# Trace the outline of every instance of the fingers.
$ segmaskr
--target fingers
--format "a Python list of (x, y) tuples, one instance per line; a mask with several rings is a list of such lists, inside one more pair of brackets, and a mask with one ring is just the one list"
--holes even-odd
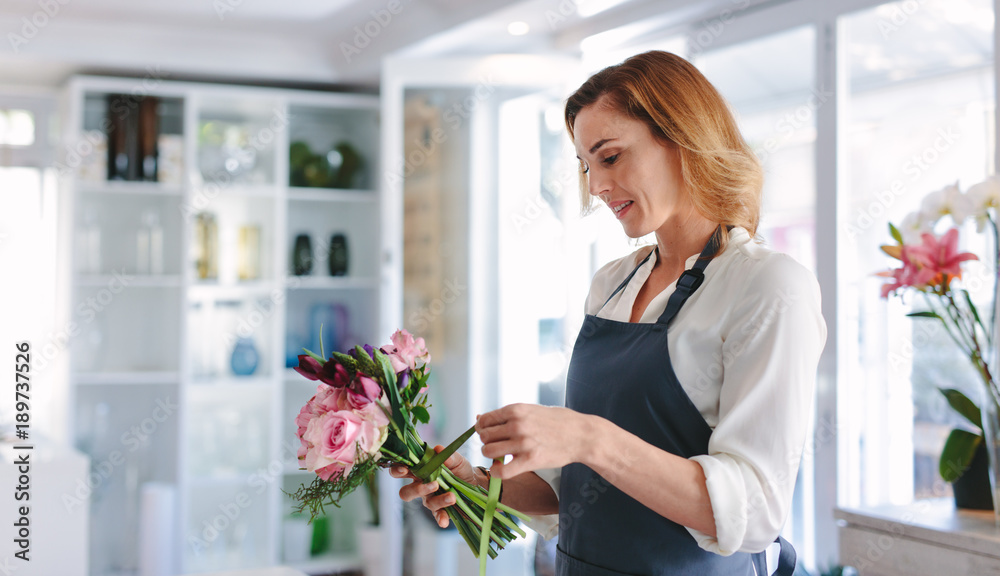
[(490, 469), (491, 475), (502, 480), (506, 480), (520, 475), (524, 473), (536, 469), (531, 464), (529, 459), (524, 456), (516, 456), (506, 463), (502, 461), (494, 462)]
[(525, 451), (525, 440), (505, 440), (504, 441), (484, 443), (481, 453), (486, 457), (494, 460), (503, 458), (508, 455), (517, 455)]
[(436, 514), (437, 512), (442, 511), (446, 508), (456, 504), (456, 498), (454, 494), (449, 493), (442, 494), (431, 496), (424, 499), (424, 506)]
[(480, 433), (493, 427), (502, 425), (506, 423), (516, 415), (520, 411), (522, 404), (512, 404), (479, 416), (476, 423), (476, 430)]
[(424, 498), (436, 492), (439, 487), (437, 482), (424, 483), (418, 480), (414, 479), (414, 481), (400, 489), (399, 494), (401, 499), (408, 502), (418, 498)]
[(436, 512), (435, 511), (434, 516), (437, 523), (441, 528), (447, 528), (450, 521), (449, 517), (445, 511), (440, 510)]
[(415, 479), (409, 469), (404, 466), (397, 465), (390, 467), (389, 472), (392, 477), (397, 478), (404, 478)]

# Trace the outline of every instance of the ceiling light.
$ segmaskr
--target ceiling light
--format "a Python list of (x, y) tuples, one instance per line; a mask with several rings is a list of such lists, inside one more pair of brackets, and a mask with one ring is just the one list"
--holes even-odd
[(514, 36), (521, 36), (525, 35), (529, 32), (530, 26), (526, 22), (522, 21), (515, 21), (510, 23), (509, 22), (507, 29), (508, 33)]

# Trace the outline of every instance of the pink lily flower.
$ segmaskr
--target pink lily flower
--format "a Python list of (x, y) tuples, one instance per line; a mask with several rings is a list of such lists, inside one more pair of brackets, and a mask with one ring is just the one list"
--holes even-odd
[(905, 247), (904, 252), (908, 258), (916, 264), (919, 269), (916, 279), (916, 285), (936, 284), (940, 282), (944, 282), (949, 278), (961, 278), (961, 262), (979, 259), (975, 254), (967, 252), (959, 252), (958, 247), (959, 232), (956, 228), (952, 228), (939, 239), (928, 233), (921, 234), (922, 244), (917, 246)]

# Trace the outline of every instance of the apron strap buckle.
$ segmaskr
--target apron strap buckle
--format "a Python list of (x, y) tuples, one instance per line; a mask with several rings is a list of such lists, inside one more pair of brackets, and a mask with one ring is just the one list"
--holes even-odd
[(704, 274), (702, 270), (698, 268), (693, 268), (684, 271), (678, 279), (676, 285), (677, 290), (686, 292), (689, 295), (695, 292), (704, 280)]

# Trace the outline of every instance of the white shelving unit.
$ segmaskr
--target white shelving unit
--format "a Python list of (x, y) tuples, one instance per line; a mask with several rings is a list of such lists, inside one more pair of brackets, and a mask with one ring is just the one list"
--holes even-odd
[[(60, 228), (73, 234), (78, 253), (70, 294), (78, 334), (73, 338), (71, 378), (74, 434), (78, 445), (98, 463), (117, 450), (126, 462), (114, 468), (92, 497), (91, 576), (137, 573), (139, 525), (146, 522), (140, 496), (144, 482), (167, 483), (176, 489), (174, 522), (174, 573), (181, 574), (282, 564), (283, 521), (290, 513), (290, 500), (281, 493), (311, 479), (295, 467), (294, 416), (316, 388), (289, 368), (299, 347), (310, 347), (319, 322), (336, 328), (337, 348), (385, 340), (385, 301), (397, 297), (382, 286), (395, 274), (383, 260), (378, 173), (379, 141), (379, 99), (371, 96), (132, 79), (79, 76), (68, 81), (62, 101), (64, 166), (60, 184), (69, 221)], [(105, 119), (118, 112), (117, 94), (159, 98), (157, 117), (161, 131), (182, 142), (182, 171), (159, 174), (175, 182), (106, 181), (107, 152), (93, 142)], [(290, 145), (302, 141), (321, 156), (341, 142), (349, 142), (363, 162), (350, 189), (293, 186)], [(328, 551), (298, 566), (311, 574), (359, 569), (352, 524), (366, 521), (361, 493), (342, 510), (333, 511)], [(218, 278), (201, 279), (195, 262), (196, 220), (199, 213), (212, 213), (218, 229)], [(155, 220), (162, 233), (161, 270), (139, 275), (139, 230)], [(240, 226), (257, 226), (259, 276), (241, 281), (237, 268)], [(323, 249), (337, 232), (347, 236), (350, 263), (346, 276), (330, 276)], [(240, 338), (249, 338), (258, 357), (257, 367), (247, 377), (235, 374), (229, 357)], [(310, 236), (315, 260), (308, 275), (292, 275), (292, 246), (300, 233)], [(398, 550), (402, 542), (385, 543)]]

